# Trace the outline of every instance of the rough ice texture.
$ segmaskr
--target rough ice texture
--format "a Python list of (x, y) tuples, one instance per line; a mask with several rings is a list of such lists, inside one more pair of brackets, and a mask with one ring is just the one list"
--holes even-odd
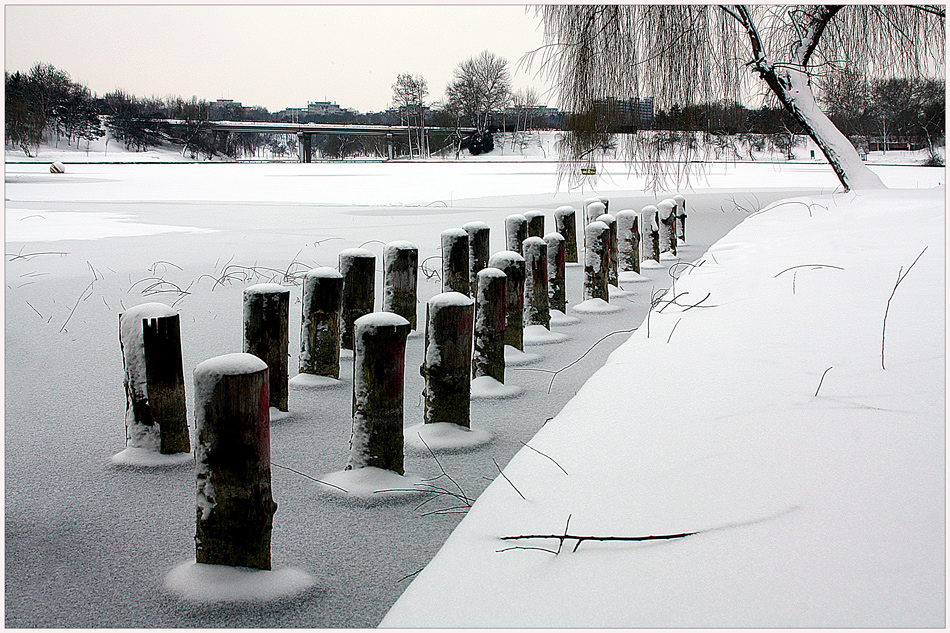
[(391, 500), (422, 495), (428, 487), (421, 477), (413, 475), (400, 475), (393, 471), (370, 466), (337, 471), (320, 476), (318, 484), (323, 492), (333, 496), (369, 502)]
[[(143, 320), (173, 316), (178, 311), (157, 301), (134, 306), (123, 312), (120, 318), (120, 338), (125, 369), (124, 381), (126, 388), (139, 400), (144, 401), (148, 400), (146, 365), (144, 346)], [(159, 452), (161, 445), (160, 428), (158, 424), (151, 425), (141, 424), (135, 419), (132, 406), (128, 403), (126, 414), (126, 431), (127, 447), (141, 448)]]
[(289, 289), (279, 284), (271, 283), (262, 283), (250, 286), (244, 289), (244, 294), (262, 294), (285, 293), (290, 293)]
[(331, 278), (341, 278), (342, 274), (337, 269), (330, 267), (319, 267), (311, 269), (307, 274), (306, 277)]
[(621, 306), (609, 303), (599, 298), (593, 298), (573, 306), (572, 311), (583, 314), (608, 314), (618, 312), (624, 309)]
[(295, 568), (282, 568), (274, 570), (267, 570), (197, 563), (193, 560), (175, 567), (165, 576), (164, 589), (173, 595), (188, 602), (211, 604), (222, 603), (262, 603), (284, 601), (305, 592), (315, 584), (314, 578), (305, 572)]
[(558, 343), (562, 342), (570, 338), (565, 334), (551, 331), (542, 325), (529, 325), (524, 328), (524, 345), (542, 345)]
[(502, 383), (490, 376), (480, 376), (472, 380), (471, 385), (471, 398), (476, 399), (506, 399), (516, 397), (524, 393), (524, 388), (520, 386)]
[(414, 449), (418, 452), (431, 450), (435, 452), (464, 452), (476, 449), (492, 441), (492, 435), (483, 429), (464, 427), (448, 422), (435, 422), (422, 424), (410, 427), (405, 430), (406, 446)]

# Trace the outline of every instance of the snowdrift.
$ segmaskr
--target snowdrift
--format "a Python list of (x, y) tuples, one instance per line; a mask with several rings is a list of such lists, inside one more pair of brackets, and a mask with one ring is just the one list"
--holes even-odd
[[(383, 627), (945, 627), (945, 188), (926, 191), (889, 191), (786, 200), (752, 215), (692, 265), (685, 265), (661, 304), (551, 422), (547, 423), (481, 496), (438, 553), (386, 615)], [(604, 541), (520, 536), (564, 535), (595, 537), (670, 536), (662, 539)]]

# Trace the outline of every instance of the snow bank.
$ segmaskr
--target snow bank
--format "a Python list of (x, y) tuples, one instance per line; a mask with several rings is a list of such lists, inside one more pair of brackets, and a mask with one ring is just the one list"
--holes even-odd
[(177, 597), (192, 602), (207, 603), (254, 602), (270, 602), (284, 599), (303, 593), (314, 585), (315, 581), (309, 574), (294, 568), (267, 570), (197, 563), (193, 560), (175, 567), (166, 575), (164, 587), (166, 591)]
[[(937, 627), (945, 626), (945, 297), (944, 188), (929, 191), (879, 191), (785, 201), (751, 216), (677, 279), (674, 302), (653, 310), (649, 327), (640, 327), (557, 415), (509, 462), (504, 475), (524, 494), (523, 500), (508, 481), (494, 480), (426, 569), (421, 572), (380, 624), (384, 627)], [(603, 542), (549, 539), (500, 540), (506, 536), (565, 534), (585, 536), (696, 535), (643, 542)]]

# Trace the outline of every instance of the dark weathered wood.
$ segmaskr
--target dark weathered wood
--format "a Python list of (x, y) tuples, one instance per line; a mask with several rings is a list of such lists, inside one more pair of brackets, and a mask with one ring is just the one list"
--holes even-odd
[(543, 237), (545, 225), (545, 216), (543, 211), (527, 211), (524, 215), (527, 221), (527, 237)]
[(555, 231), (544, 236), (544, 240), (547, 246), (548, 295), (549, 299), (549, 308), (563, 312), (566, 312), (566, 270), (565, 241), (562, 235)]
[(270, 371), (270, 406), (284, 412), (288, 411), (288, 366), (289, 336), (288, 331), (290, 290), (276, 284), (258, 284), (244, 289), (244, 352), (254, 355), (266, 362)]
[(618, 249), (617, 222), (614, 216), (608, 213), (603, 213), (597, 220), (603, 222), (609, 227), (608, 240), (608, 259), (609, 263), (608, 274), (608, 283), (619, 288), (618, 267)]
[(584, 300), (599, 299), (609, 303), (608, 283), (609, 261), (609, 226), (598, 220), (587, 225), (585, 232), (587, 247), (585, 265)]
[(623, 210), (616, 215), (617, 225), (617, 253), (619, 270), (640, 273), (640, 233), (638, 215), (634, 210)]
[(417, 295), (418, 279), (418, 246), (406, 241), (394, 241), (385, 245), (383, 252), (383, 293), (382, 310), (400, 315), (409, 321), (411, 330), (415, 330), (417, 323), (417, 307), (418, 299)]
[(641, 261), (646, 260), (652, 260), (659, 262), (660, 253), (659, 242), (659, 224), (657, 219), (658, 209), (652, 205), (646, 205), (641, 211), (641, 229), (643, 237), (643, 243), (641, 247)]
[(506, 298), (507, 306), (505, 343), (519, 350), (523, 350), (524, 346), (523, 337), (523, 320), (525, 272), (525, 260), (520, 254), (512, 251), (504, 251), (493, 254), (489, 261), (489, 267), (499, 268), (506, 276)]
[(522, 254), (522, 243), (527, 237), (527, 220), (525, 216), (520, 214), (515, 214), (505, 217), (505, 223), (506, 250)]
[(550, 330), (550, 318), (548, 289), (547, 244), (541, 237), (530, 236), (523, 243), (525, 266), (525, 293), (524, 326), (541, 325)]
[(573, 207), (565, 205), (557, 208), (554, 213), (555, 221), (555, 232), (559, 233), (564, 238), (565, 244), (565, 262), (570, 263), (578, 263), (577, 237), (576, 232), (576, 212)]
[(375, 256), (370, 250), (359, 248), (342, 250), (339, 255), (339, 269), (344, 278), (343, 289), (341, 348), (353, 350), (354, 323), (356, 319), (373, 312), (375, 301)]
[(301, 336), (300, 345), (299, 372), (338, 379), (340, 375), (340, 342), (341, 338), (343, 277), (337, 270), (329, 267), (311, 269), (305, 276), (302, 299)]
[(274, 513), (277, 507), (271, 494), (268, 367), (262, 360), (248, 354), (228, 354), (200, 363), (195, 369), (195, 400), (197, 433), (196, 462), (197, 505), (196, 510), (196, 561), (200, 563), (271, 569), (271, 538)]
[(665, 199), (657, 204), (659, 228), (659, 245), (660, 253), (671, 252), (674, 256), (677, 252), (676, 243), (675, 211), (676, 207), (675, 202), (670, 199)]
[(445, 292), (431, 298), (427, 303), (427, 315), (424, 363), (421, 370), (425, 379), (424, 398), (424, 423), (449, 422), (466, 428), (470, 427), (470, 411), (472, 363), (472, 337), (474, 313), (474, 301), (463, 293)]
[(186, 453), (191, 451), (185, 398), (179, 314), (165, 317), (147, 318), (143, 320), (143, 332), (147, 379), (148, 403), (153, 418), (160, 428), (161, 444), (160, 453), (165, 454)]
[(473, 377), (489, 376), (504, 384), (505, 366), (504, 352), (507, 306), (507, 278), (504, 272), (496, 268), (487, 267), (478, 272), (474, 330)]
[(353, 417), (349, 459), (345, 470), (367, 467), (375, 467), (404, 474), (404, 439), (403, 432), (405, 365), (405, 347), (410, 328), (408, 320), (394, 313), (380, 312), (363, 316), (355, 322), (354, 376), (353, 387)]
[(471, 294), (471, 285), (469, 279), (469, 239), (468, 234), (463, 228), (444, 230), (441, 235), (443, 280), (442, 287), (443, 293), (452, 291), (461, 293), (467, 296)]
[(477, 293), (478, 283), (477, 274), (487, 266), (490, 253), (490, 226), (483, 222), (470, 222), (461, 227), (468, 233), (469, 245), (469, 278), (471, 286), (470, 296), (475, 297)]

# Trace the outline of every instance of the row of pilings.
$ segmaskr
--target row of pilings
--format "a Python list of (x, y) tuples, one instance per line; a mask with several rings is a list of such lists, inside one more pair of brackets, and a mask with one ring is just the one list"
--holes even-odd
[[(417, 329), (419, 249), (408, 241), (393, 241), (383, 247), (382, 311), (376, 313), (376, 255), (365, 248), (340, 251), (338, 268), (316, 267), (304, 276), (298, 376), (288, 379), (290, 289), (276, 284), (258, 284), (243, 289), (244, 352), (221, 355), (198, 364), (194, 370), (196, 498), (196, 562), (270, 570), (270, 542), (275, 506), (270, 489), (270, 423), (272, 410), (288, 412), (288, 383), (307, 387), (309, 379), (340, 380), (342, 349), (353, 351), (352, 431), (346, 471), (371, 467), (403, 475), (405, 350), (410, 332)], [(505, 217), (505, 250), (489, 253), (489, 225), (478, 221), (441, 233), (442, 292), (426, 301), (424, 362), (419, 370), (425, 379), (423, 425), (440, 424), (470, 430), (471, 380), (486, 377), (505, 383), (505, 345), (523, 351), (526, 326), (550, 328), (552, 311), (566, 312), (565, 267), (579, 262), (575, 208), (563, 205), (554, 211), (555, 231), (545, 233), (543, 211)], [(119, 315), (119, 336), (125, 368), (127, 450), (169, 455), (191, 454), (186, 412), (178, 312), (160, 303), (138, 305)], [(675, 257), (677, 243), (685, 240), (685, 199), (678, 195), (642, 209), (608, 213), (609, 200), (598, 198), (584, 201), (584, 301), (610, 302), (609, 285), (618, 286), (619, 272), (639, 273), (641, 263)]]

